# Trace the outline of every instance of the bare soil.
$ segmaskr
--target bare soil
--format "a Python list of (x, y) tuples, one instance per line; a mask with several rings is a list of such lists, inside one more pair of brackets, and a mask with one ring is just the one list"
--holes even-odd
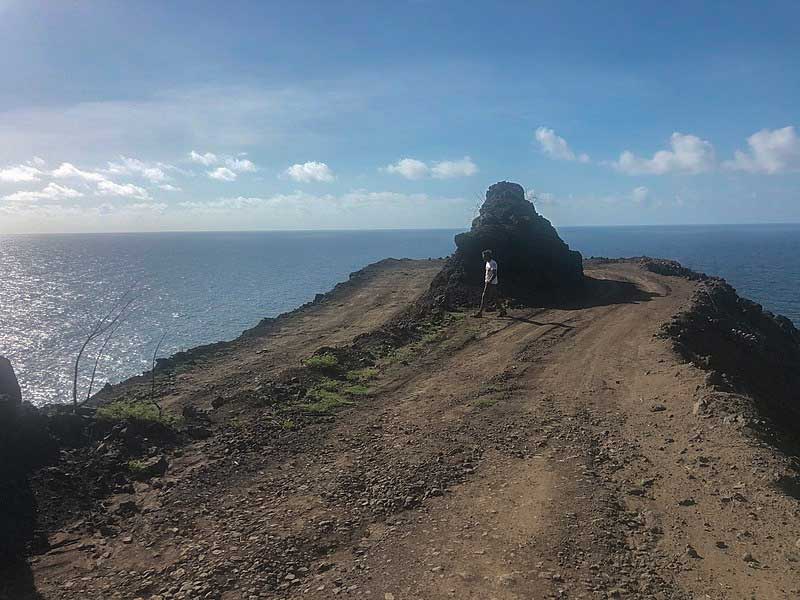
[[(711, 388), (704, 371), (680, 360), (659, 333), (661, 325), (688, 306), (699, 282), (648, 272), (635, 263), (586, 264), (588, 283), (583, 299), (557, 308), (516, 308), (504, 319), (490, 313), (480, 320), (455, 312), (416, 342), (378, 357), (369, 395), (331, 414), (303, 415), (259, 400), (261, 391), (323, 346), (343, 345), (385, 323), (421, 294), (441, 267), (438, 261), (389, 261), (370, 268), (318, 302), (256, 330), (236, 341), (195, 355), (158, 384), (165, 403), (175, 411), (187, 403), (207, 411), (212, 436), (169, 451), (167, 474), (106, 498), (98, 509), (116, 515), (116, 527), (94, 530), (79, 513), (59, 531), (50, 532), (51, 551), (31, 558), (28, 570), (17, 571), (0, 594), (10, 599), (172, 599), (361, 598), (382, 600), (592, 598), (759, 599), (800, 598), (800, 503), (789, 458), (751, 434), (747, 398)], [(140, 378), (114, 390), (115, 395), (132, 394), (147, 382)], [(213, 411), (210, 404), (217, 396), (226, 399)]]

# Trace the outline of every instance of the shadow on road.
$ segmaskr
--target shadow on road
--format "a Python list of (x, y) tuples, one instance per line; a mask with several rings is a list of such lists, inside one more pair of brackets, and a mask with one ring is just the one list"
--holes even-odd
[(607, 279), (598, 279), (586, 276), (581, 288), (570, 290), (555, 290), (549, 293), (544, 293), (535, 299), (535, 305), (544, 308), (554, 308), (564, 310), (580, 310), (589, 308), (622, 304), (635, 304), (649, 301), (655, 298), (662, 297), (662, 294), (645, 290), (632, 282)]

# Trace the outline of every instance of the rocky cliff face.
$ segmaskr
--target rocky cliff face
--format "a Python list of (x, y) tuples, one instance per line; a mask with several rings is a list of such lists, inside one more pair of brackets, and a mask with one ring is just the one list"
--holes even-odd
[(28, 423), (20, 423), (21, 391), (10, 360), (0, 356), (0, 562), (12, 561), (22, 555), (25, 545), (32, 538), (35, 521), (35, 503), (26, 477), (31, 466), (27, 458), (38, 450), (26, 446), (37, 443), (37, 438), (27, 439)]
[(746, 394), (754, 399), (760, 412), (771, 419), (774, 424), (795, 431), (800, 423), (800, 333), (789, 319), (764, 311), (759, 304), (738, 296), (734, 288), (721, 279), (706, 277), (690, 308), (676, 317), (664, 327), (664, 334), (672, 339), (679, 354), (703, 368), (712, 372), (712, 380), (720, 385)]
[(576, 286), (583, 281), (582, 257), (579, 252), (570, 250), (547, 219), (537, 213), (532, 202), (527, 200), (522, 186), (509, 182), (500, 182), (489, 187), (478, 217), (473, 221), (470, 231), (455, 236), (456, 251), (432, 284), (429, 294), (430, 299), (434, 304), (454, 306), (477, 303), (483, 287), (484, 262), (481, 257), (482, 250), (491, 249), (498, 264), (501, 290), (507, 296), (523, 302), (531, 300), (541, 291)]
[(13, 418), (21, 403), (21, 394), (20, 387), (12, 366), (10, 362), (7, 358), (0, 356), (0, 421), (7, 421)]

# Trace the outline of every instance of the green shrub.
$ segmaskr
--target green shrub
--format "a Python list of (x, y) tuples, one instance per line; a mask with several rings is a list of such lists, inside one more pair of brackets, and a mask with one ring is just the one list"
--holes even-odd
[(354, 384), (343, 388), (343, 391), (348, 394), (358, 396), (369, 395), (370, 391), (368, 387), (362, 384)]
[(170, 426), (175, 425), (178, 420), (175, 416), (164, 414), (166, 413), (159, 414), (159, 410), (157, 406), (149, 402), (118, 400), (102, 406), (97, 409), (96, 414), (97, 419), (112, 421), (124, 421), (128, 420), (132, 421), (155, 422)]
[(378, 376), (378, 369), (371, 367), (364, 368), (347, 372), (346, 377), (347, 380), (354, 383), (365, 383), (374, 379)]
[(348, 400), (343, 396), (337, 392), (318, 388), (312, 388), (308, 393), (306, 397), (314, 401), (301, 405), (302, 410), (315, 414), (328, 413), (339, 407), (353, 404), (353, 402)]
[(310, 368), (315, 369), (331, 369), (336, 368), (339, 364), (338, 358), (333, 353), (324, 353), (322, 354), (312, 356), (305, 360), (305, 365)]
[(148, 465), (145, 461), (141, 460), (134, 459), (129, 461), (127, 465), (128, 470), (132, 473), (137, 474), (141, 473), (148, 469)]
[(318, 382), (314, 389), (320, 389), (333, 392), (336, 392), (340, 390), (344, 382), (329, 378), (324, 378)]
[(296, 429), (296, 425), (294, 421), (290, 419), (284, 419), (280, 424), (280, 425), (282, 429), (290, 431)]

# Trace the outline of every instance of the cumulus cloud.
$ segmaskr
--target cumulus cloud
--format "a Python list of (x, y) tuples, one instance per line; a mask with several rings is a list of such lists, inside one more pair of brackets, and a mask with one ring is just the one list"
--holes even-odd
[(106, 181), (107, 177), (103, 174), (98, 172), (84, 171), (76, 167), (70, 163), (64, 162), (50, 174), (56, 178), (76, 178), (91, 182), (99, 182)]
[(49, 183), (45, 188), (39, 191), (19, 191), (3, 197), (3, 200), (13, 203), (43, 200), (48, 200), (53, 201), (57, 200), (77, 198), (83, 196), (80, 191), (54, 183)]
[(39, 168), (29, 165), (21, 164), (19, 165), (0, 168), (0, 181), (14, 183), (37, 181), (43, 173)]
[(433, 177), (443, 179), (459, 177), (471, 176), (478, 172), (477, 165), (473, 162), (469, 156), (466, 156), (460, 160), (446, 161), (441, 161), (434, 164), (431, 168), (431, 173)]
[(557, 160), (576, 161), (586, 163), (590, 162), (590, 158), (586, 153), (577, 154), (570, 148), (566, 140), (555, 133), (553, 129), (545, 127), (539, 127), (535, 132), (535, 138), (540, 145), (543, 152), (550, 157)]
[(171, 165), (160, 163), (150, 163), (133, 158), (121, 156), (119, 162), (109, 162), (106, 172), (110, 174), (133, 175), (137, 175), (142, 177), (155, 184), (161, 183), (168, 180), (169, 176), (164, 171), (175, 168)]
[(430, 165), (422, 161), (411, 158), (404, 158), (383, 168), (387, 173), (399, 175), (407, 179), (415, 180), (430, 177), (441, 179), (470, 176), (478, 172), (478, 167), (468, 155), (458, 160), (446, 160), (435, 162)]
[(195, 152), (197, 151), (192, 150), (189, 154), (189, 159), (193, 162), (201, 164), (205, 166), (211, 166), (217, 164), (219, 158), (214, 154), (209, 152), (202, 154)]
[(149, 200), (150, 198), (148, 191), (141, 187), (131, 184), (118, 184), (109, 180), (104, 180), (97, 183), (98, 194), (126, 197), (145, 200)]
[(420, 179), (428, 176), (431, 170), (426, 163), (412, 158), (403, 158), (396, 162), (385, 167), (386, 172), (400, 175), (408, 179)]
[(158, 185), (159, 189), (166, 191), (173, 192), (178, 192), (182, 191), (182, 188), (175, 186), (171, 184), (160, 184), (162, 185)]
[(207, 172), (207, 174), (210, 178), (221, 181), (230, 182), (237, 180), (237, 174), (229, 168), (225, 167), (219, 167), (215, 169)]
[(630, 151), (622, 152), (618, 161), (611, 164), (620, 172), (630, 175), (659, 175), (671, 173), (689, 173), (694, 174), (709, 171), (715, 166), (715, 152), (712, 144), (694, 135), (675, 132), (670, 137), (670, 150), (661, 150), (655, 153), (651, 159), (636, 156)]
[(256, 167), (251, 160), (232, 157), (225, 158), (225, 165), (230, 169), (238, 173), (245, 172), (252, 172), (256, 171)]
[(255, 172), (257, 169), (256, 165), (248, 159), (226, 155), (221, 155), (209, 152), (201, 154), (193, 150), (188, 154), (191, 161), (208, 167), (217, 166), (217, 168), (206, 172), (210, 178), (225, 181), (232, 181), (236, 180), (238, 174), (248, 172)]
[(328, 182), (333, 181), (335, 177), (333, 172), (326, 163), (314, 161), (310, 161), (302, 164), (294, 164), (285, 170), (285, 175), (298, 182), (308, 183), (309, 182)]
[(724, 166), (731, 169), (755, 173), (775, 174), (790, 171), (800, 170), (800, 141), (793, 126), (789, 126), (774, 130), (763, 129), (748, 137), (747, 142), (749, 148), (747, 152), (736, 150), (733, 161), (727, 161)]

